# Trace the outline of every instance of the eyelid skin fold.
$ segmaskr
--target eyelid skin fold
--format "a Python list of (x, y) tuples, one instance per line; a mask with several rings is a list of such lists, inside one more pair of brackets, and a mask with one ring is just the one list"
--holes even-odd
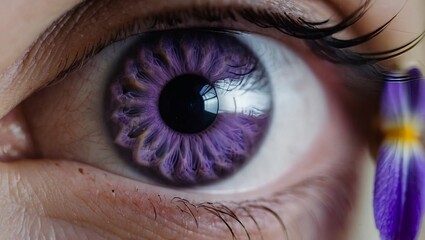
[[(65, 210), (60, 211), (63, 200), (45, 199), (43, 208), (48, 219), (62, 219), (69, 223), (84, 222), (83, 226), (79, 225), (75, 228), (96, 229), (103, 229), (102, 236), (108, 239), (121, 238), (130, 232), (137, 239), (165, 239), (171, 231), (185, 239), (232, 239), (232, 232), (240, 239), (249, 239), (242, 225), (246, 228), (252, 239), (287, 239), (312, 239), (318, 232), (335, 236), (335, 240), (339, 240), (336, 231), (345, 229), (344, 221), (349, 214), (353, 200), (357, 170), (353, 171), (360, 163), (359, 158), (365, 153), (358, 139), (360, 131), (349, 123), (357, 117), (365, 114), (357, 114), (344, 104), (350, 94), (339, 84), (340, 68), (314, 56), (306, 49), (310, 55), (303, 57), (315, 69), (318, 79), (326, 81), (330, 105), (337, 105), (329, 114), (333, 119), (324, 130), (326, 137), (340, 141), (349, 141), (348, 148), (335, 148), (333, 141), (320, 138), (301, 166), (293, 170), (294, 178), (285, 176), (278, 180), (274, 185), (245, 194), (203, 194), (182, 190), (172, 190), (149, 185), (113, 174), (72, 161), (80, 157), (64, 157), (68, 160), (59, 161), (59, 166), (46, 160), (36, 163), (26, 162), (22, 164), (22, 169), (36, 167), (36, 172), (42, 172), (41, 177), (50, 181), (41, 185), (47, 190), (37, 190), (42, 192), (59, 191), (53, 194), (65, 199), (69, 202)], [(50, 96), (47, 92), (55, 91), (64, 102), (62, 89), (67, 89), (67, 94), (78, 107), (80, 98), (73, 99), (72, 88), (80, 89), (80, 83), (98, 84), (83, 76), (92, 74), (86, 72), (97, 68), (88, 65), (71, 74), (66, 80), (59, 82), (36, 95)], [(28, 107), (41, 106), (49, 116), (54, 108), (34, 103), (35, 97), (28, 99)], [(70, 119), (77, 114), (72, 109), (66, 114), (59, 114), (60, 118)], [(63, 126), (52, 120), (54, 116), (50, 116), (48, 126)], [(82, 139), (78, 137), (61, 136), (71, 141)], [(40, 129), (43, 133), (43, 127), (36, 124), (32, 129)], [(70, 124), (81, 125), (76, 118)], [(79, 152), (86, 150), (82, 148), (72, 148)], [(67, 103), (56, 105), (62, 109)], [(21, 173), (27, 177), (28, 170)], [(40, 176), (31, 180), (37, 182)], [(341, 113), (342, 108), (348, 113)], [(51, 153), (55, 156), (61, 153)], [(64, 190), (61, 186), (68, 186)]]
[[(341, 224), (348, 212), (337, 212), (341, 209), (347, 209), (351, 202), (349, 196), (352, 189), (345, 188), (346, 184), (353, 185), (354, 176), (347, 178), (347, 174), (352, 175), (351, 167), (345, 170), (308, 179), (282, 192), (259, 199), (253, 199), (242, 202), (229, 201), (215, 202), (203, 201), (199, 199), (189, 201), (184, 198), (185, 193), (160, 189), (153, 191), (149, 186), (70, 161), (48, 161), (36, 162), (29, 160), (4, 165), (0, 164), (0, 169), (5, 169), (10, 173), (20, 171), (20, 180), (12, 178), (5, 182), (0, 175), (1, 183), (8, 182), (9, 187), (2, 187), (0, 191), (8, 196), (17, 196), (13, 189), (18, 189), (17, 183), (25, 185), (28, 190), (25, 197), (18, 197), (16, 204), (25, 206), (29, 204), (35, 208), (28, 208), (26, 213), (44, 216), (43, 225), (53, 227), (53, 229), (64, 229), (65, 236), (73, 236), (64, 223), (81, 222), (73, 231), (80, 232), (90, 229), (87, 235), (95, 239), (118, 239), (123, 236), (130, 238), (157, 239), (170, 239), (177, 234), (183, 239), (232, 239), (233, 234), (239, 239), (277, 239), (306, 239), (310, 239), (316, 227), (323, 233), (327, 231), (324, 226), (333, 227), (328, 231), (336, 232), (334, 226)], [(332, 223), (311, 221), (311, 214), (330, 214)], [(341, 190), (347, 190), (337, 200), (327, 193)], [(66, 206), (61, 206), (62, 202), (48, 196), (57, 195), (69, 202)], [(14, 215), (0, 220), (6, 219), (10, 221), (24, 217), (28, 219), (29, 215)], [(4, 231), (0, 236), (20, 236)], [(298, 211), (300, 201), (304, 207), (302, 216)], [(54, 225), (50, 225), (50, 219), (60, 219), (63, 223), (54, 221)], [(299, 231), (304, 223), (307, 230)], [(335, 208), (327, 208), (331, 202)], [(37, 189), (31, 184), (40, 185)], [(53, 182), (60, 182), (60, 186)], [(110, 227), (104, 229), (105, 224)], [(304, 219), (301, 223), (298, 219)], [(7, 189), (12, 192), (6, 193)], [(16, 237), (21, 239), (26, 237)]]
[[(0, 44), (5, 48), (0, 50), (2, 54), (0, 60), (0, 73), (1, 73), (24, 52), (27, 47), (34, 41), (33, 37), (38, 36), (57, 18), (72, 7), (82, 1), (79, 0), (62, 0), (58, 1), (40, 0), (28, 4), (26, 0), (17, 0), (13, 1), (0, 1), (0, 9), (7, 10), (2, 12), (0, 16), (0, 28), (3, 31), (7, 31), (7, 34), (2, 34), (0, 38)], [(31, 24), (28, 24), (28, 19), (31, 19)]]
[[(256, 18), (266, 20), (259, 25), (267, 24), (267, 28), (276, 27), (279, 31), (287, 29), (283, 32), (304, 31), (309, 28), (318, 26), (317, 22), (321, 21), (330, 28), (326, 30), (332, 34), (332, 23), (327, 24), (328, 18), (337, 14), (330, 10), (325, 1), (310, 2), (290, 1), (257, 1), (253, 2), (249, 1), (234, 2), (222, 1), (196, 1), (188, 0), (169, 3), (157, 2), (153, 5), (148, 2), (151, 0), (141, 1), (134, 0), (118, 1), (86, 1), (55, 22), (36, 42), (28, 51), (23, 60), (12, 75), (6, 72), (3, 76), (7, 76), (14, 83), (12, 88), (16, 90), (12, 96), (8, 91), (0, 93), (11, 103), (9, 108), (26, 96), (46, 85), (53, 80), (62, 78), (69, 72), (78, 68), (86, 62), (89, 58), (97, 53), (110, 43), (147, 30), (154, 26), (156, 21), (155, 14), (174, 11), (180, 12), (185, 22), (162, 22), (161, 27), (182, 27), (188, 23), (187, 17), (194, 18), (193, 26), (184, 27), (215, 27), (241, 30), (246, 28), (246, 20), (251, 21), (251, 25), (255, 25)], [(235, 9), (246, 18), (245, 23), (232, 21), (224, 21), (222, 13), (227, 12), (225, 18), (230, 20), (237, 15), (227, 9)], [(362, 16), (361, 6), (351, 17), (355, 19)], [(316, 23), (311, 24), (302, 19), (311, 19)], [(340, 59), (345, 56), (352, 56), (349, 54), (340, 54)], [(4, 109), (0, 114), (1, 117), (9, 109)], [(275, 23), (266, 23), (274, 19)], [(334, 28), (335, 32), (342, 26)], [(294, 28), (293, 24), (300, 24)], [(365, 0), (366, 4), (371, 0)], [(273, 14), (272, 18), (267, 14)], [(322, 47), (326, 47), (325, 43)]]
[[(18, 195), (19, 204), (32, 206), (21, 216), (8, 216), (4, 220), (0, 219), (1, 227), (3, 221), (29, 219), (34, 215), (43, 216), (40, 225), (53, 229), (65, 229), (65, 234), (90, 229), (89, 239), (108, 239), (128, 237), (150, 239), (168, 239), (178, 234), (186, 239), (231, 239), (236, 235), (238, 239), (276, 239), (276, 236), (291, 239), (313, 239), (315, 230), (322, 232), (333, 232), (342, 229), (350, 208), (353, 204), (354, 189), (357, 171), (352, 171), (359, 165), (359, 161), (354, 161), (355, 157), (361, 157), (364, 149), (351, 146), (352, 152), (342, 149), (337, 149), (324, 143), (316, 147), (321, 150), (326, 149), (333, 154), (332, 157), (341, 160), (351, 156), (348, 167), (335, 161), (331, 168), (322, 165), (313, 171), (308, 164), (303, 168), (315, 173), (314, 177), (305, 180), (283, 191), (272, 193), (264, 190), (260, 193), (264, 198), (249, 198), (243, 202), (235, 202), (231, 198), (219, 203), (211, 202), (202, 197), (196, 197), (183, 191), (167, 191), (161, 188), (156, 192), (146, 185), (74, 162), (44, 160), (40, 162), (23, 161), (9, 164), (0, 164), (0, 168), (12, 172), (18, 172), (22, 179), (8, 178), (0, 175), (0, 185), (8, 180), (11, 185), (0, 188), (9, 197), (10, 186), (24, 185), (28, 191), (26, 196)], [(94, 26), (95, 22), (86, 22), (87, 25), (72, 22), (66, 26), (64, 34), (51, 30), (49, 37), (38, 43), (42, 48), (31, 49), (25, 66), (31, 66), (33, 58), (41, 65), (33, 66), (35, 70), (23, 68), (28, 76), (42, 77), (38, 82), (29, 86), (30, 91), (45, 85), (57, 75), (59, 69), (75, 64), (74, 68), (79, 68), (85, 61), (76, 61), (84, 55), (91, 56), (104, 46), (93, 43), (103, 42), (106, 46), (109, 41), (101, 37), (95, 41), (88, 35), (94, 28), (107, 29), (109, 21), (99, 21), (104, 25)], [(339, 134), (329, 133), (330, 137), (341, 140), (349, 138), (351, 143), (357, 141), (358, 133), (352, 127), (341, 124), (340, 128), (348, 128)], [(94, 15), (107, 17), (105, 12), (101, 11), (103, 5), (114, 1), (105, 1), (98, 5), (98, 11), (79, 13), (65, 18), (89, 19)], [(333, 216), (324, 222), (316, 222), (315, 216), (325, 215)], [(68, 45), (72, 43), (84, 42), (83, 46)], [(8, 238), (15, 235), (6, 232), (4, 236)], [(308, 158), (315, 160), (318, 152)], [(64, 227), (67, 223), (75, 229)], [(60, 196), (59, 200), (48, 196)], [(64, 54), (63, 50), (74, 54)], [(282, 180), (282, 185), (290, 184)], [(341, 193), (335, 198), (335, 192)], [(43, 51), (49, 47), (51, 51)], [(29, 81), (37, 81), (28, 77)], [(81, 32), (85, 27), (87, 32)], [(65, 198), (68, 204), (64, 206)], [(36, 171), (30, 173), (28, 169)], [(341, 236), (334, 236), (338, 240)]]

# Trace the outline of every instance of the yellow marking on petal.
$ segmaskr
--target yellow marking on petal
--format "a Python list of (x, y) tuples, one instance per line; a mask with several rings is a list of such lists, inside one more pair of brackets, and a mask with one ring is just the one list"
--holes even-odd
[(387, 140), (394, 141), (401, 141), (407, 143), (416, 143), (421, 141), (421, 137), (420, 132), (415, 125), (416, 124), (411, 123), (407, 123), (400, 126), (398, 126), (390, 128), (384, 130), (385, 135)]

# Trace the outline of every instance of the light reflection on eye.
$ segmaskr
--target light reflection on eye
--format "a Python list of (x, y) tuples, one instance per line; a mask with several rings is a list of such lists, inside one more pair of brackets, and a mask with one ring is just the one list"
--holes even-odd
[[(344, 41), (332, 37), (357, 20), (356, 13), (345, 25), (333, 26), (338, 20), (313, 24), (288, 20), (301, 18), (265, 7), (256, 11), (255, 1), (193, 1), (197, 8), (191, 9), (177, 3), (191, 1), (169, 1), (164, 12), (159, 8), (151, 13), (142, 6), (149, 1), (129, 0), (107, 1), (93, 0), (83, 12), (77, 11), (64, 17), (83, 21), (59, 22), (52, 31), (29, 52), (38, 68), (34, 72), (29, 65), (26, 78), (51, 80), (79, 64), (85, 63), (61, 81), (33, 95), (24, 104), (40, 157), (64, 159), (56, 160), (29, 161), (28, 169), (22, 169), (23, 182), (32, 186), (32, 177), (42, 185), (33, 196), (46, 189), (51, 190), (37, 213), (49, 222), (66, 219), (72, 236), (102, 229), (107, 236), (132, 236), (136, 239), (179, 239), (183, 235), (188, 239), (229, 239), (281, 239), (282, 233), (289, 239), (314, 239), (318, 236), (334, 236), (336, 227), (342, 226), (355, 195), (355, 182), (364, 148), (364, 124), (374, 113), (363, 108), (375, 104), (374, 98), (362, 93), (361, 78), (360, 66), (381, 55), (372, 53), (363, 63), (362, 55), (337, 49), (358, 44), (372, 38), (374, 34)], [(149, 49), (143, 39), (153, 33), (170, 34), (174, 40), (183, 32), (189, 36), (213, 33), (217, 36), (229, 36), (244, 44), (264, 71), (265, 84), (249, 74), (235, 74), (249, 76), (241, 86), (238, 76), (220, 77), (212, 85), (211, 78), (190, 69), (177, 72), (168, 65), (161, 68), (175, 73), (162, 79), (162, 83), (146, 91), (148, 83), (113, 82), (127, 48), (136, 45)], [(190, 93), (197, 97), (201, 114), (184, 113), (173, 104)], [(249, 128), (238, 123), (230, 125), (228, 115), (247, 116), (243, 124), (251, 124), (253, 119), (264, 117), (267, 121), (254, 129), (255, 137), (247, 137)], [(215, 166), (200, 167), (206, 158), (205, 147), (215, 148), (221, 145), (226, 147), (213, 152), (227, 152), (230, 156), (207, 156), (221, 162), (219, 171)], [(216, 136), (212, 130), (220, 130), (225, 138), (213, 143), (198, 135)], [(158, 163), (168, 155), (176, 155), (162, 172)], [(121, 121), (127, 121), (118, 128), (131, 127), (121, 132), (124, 139), (120, 142), (120, 135), (108, 128), (119, 125)], [(343, 69), (314, 55), (314, 51), (331, 61), (350, 64)], [(243, 55), (244, 50), (229, 49), (226, 53), (232, 57)], [(142, 123), (136, 121), (140, 114), (157, 116)], [(167, 15), (172, 16), (154, 25), (143, 19), (160, 19)], [(162, 144), (157, 142), (169, 135), (181, 136)], [(360, 84), (357, 90), (344, 87), (347, 82)], [(303, 6), (312, 1), (281, 1)], [(313, 52), (299, 38), (308, 39), (307, 43), (315, 43)], [(182, 145), (181, 135), (191, 135), (191, 140)], [(227, 11), (231, 2), (238, 3), (236, 11)], [(173, 53), (173, 47), (162, 56), (167, 61)], [(187, 188), (173, 188), (168, 182), (181, 184)], [(160, 119), (160, 130), (152, 131), (152, 127)], [(203, 19), (203, 12), (210, 12), (214, 17)], [(245, 141), (239, 149), (233, 148), (241, 139)], [(297, 5), (296, 12), (310, 13)], [(198, 44), (198, 48), (205, 50), (209, 44)], [(177, 64), (188, 63), (188, 59), (178, 59)], [(369, 64), (361, 66), (371, 75)], [(227, 119), (219, 125), (217, 120), (227, 115)], [(152, 171), (161, 176), (160, 180), (150, 175)], [(119, 92), (110, 95), (111, 86)], [(211, 184), (193, 187), (203, 181)], [(44, 41), (50, 50), (42, 50)], [(214, 57), (202, 57), (214, 63)], [(184, 92), (195, 85), (194, 92)], [(195, 152), (198, 156), (195, 162), (191, 156)], [(125, 95), (135, 101), (122, 100)], [(241, 161), (235, 168), (234, 159)], [(123, 147), (116, 151), (117, 142)], [(175, 115), (184, 120), (176, 122)], [(219, 11), (211, 11), (216, 4)], [(149, 102), (152, 109), (144, 109)], [(295, 37), (282, 36), (282, 32)], [(188, 82), (182, 87), (178, 82)], [(177, 164), (184, 159), (186, 164)], [(25, 198), (30, 204), (33, 199)], [(264, 1), (265, 5), (274, 1)]]
[[(146, 172), (151, 172), (169, 180), (172, 184), (197, 185), (204, 182), (220, 180), (226, 176), (237, 172), (261, 145), (261, 139), (266, 132), (271, 112), (272, 89), (281, 84), (283, 90), (275, 93), (277, 101), (287, 97), (286, 101), (280, 101), (275, 116), (282, 125), (273, 127), (270, 131), (279, 131), (281, 136), (280, 145), (284, 150), (291, 150), (294, 154), (292, 158), (297, 158), (297, 150), (286, 145), (284, 139), (289, 137), (294, 140), (303, 135), (303, 145), (308, 145), (317, 132), (316, 126), (320, 126), (324, 103), (320, 96), (310, 102), (306, 102), (308, 92), (293, 89), (292, 83), (308, 89), (311, 80), (296, 79), (303, 66), (301, 62), (294, 64), (298, 57), (269, 39), (250, 34), (225, 33), (190, 30), (156, 33), (146, 39), (138, 40), (138, 47), (129, 49), (130, 57), (125, 56), (123, 68), (112, 80), (112, 94), (105, 99), (112, 101), (112, 127), (116, 127), (115, 142), (124, 148), (129, 150), (136, 165), (147, 166)], [(198, 92), (209, 83), (218, 93), (219, 110), (212, 115), (202, 109), (187, 110), (191, 104), (200, 105)], [(278, 166), (282, 172), (284, 160), (267, 161), (269, 154), (264, 154), (257, 158), (257, 172), (262, 164), (265, 173)], [(314, 104), (315, 111), (305, 114), (298, 113), (309, 106)], [(313, 119), (307, 115), (315, 113), (315, 122), (308, 124), (303, 119)], [(247, 42), (253, 53), (236, 38)], [(281, 172), (274, 172), (273, 177), (281, 176)], [(296, 128), (304, 123), (310, 127)], [(262, 55), (261, 61), (253, 54)], [(293, 119), (297, 119), (298, 123), (289, 120), (288, 116)], [(250, 176), (259, 176), (253, 170)], [(264, 69), (262, 60), (268, 68)], [(278, 62), (284, 62), (281, 67)]]
[[(301, 218), (304, 225), (312, 229), (316, 226), (320, 232), (325, 232), (342, 209), (348, 209), (347, 197), (352, 196), (354, 187), (345, 190), (352, 182), (354, 160), (361, 155), (360, 146), (354, 139), (357, 135), (346, 123), (350, 124), (351, 108), (342, 110), (345, 103), (336, 101), (345, 98), (346, 92), (340, 94), (339, 75), (333, 72), (337, 67), (315, 56), (299, 39), (272, 35), (268, 28), (257, 35), (245, 30), (254, 28), (249, 22), (234, 28), (224, 27), (232, 24), (227, 23), (220, 26), (215, 19), (214, 30), (204, 24), (185, 27), (179, 26), (167, 28), (160, 24), (159, 33), (178, 34), (186, 32), (189, 37), (198, 34), (223, 34), (243, 43), (261, 65), (268, 80), (265, 84), (250, 77), (252, 84), (240, 85), (243, 91), (237, 91), (238, 84), (230, 91), (222, 91), (223, 86), (233, 85), (228, 78), (219, 77), (215, 86), (206, 77), (198, 90), (207, 89), (214, 86), (217, 102), (205, 108), (205, 112), (222, 114), (235, 113), (256, 117), (264, 115), (269, 116), (267, 131), (262, 132), (264, 139), (255, 143), (257, 147), (240, 169), (221, 181), (202, 186), (173, 189), (149, 175), (150, 168), (141, 168), (134, 164), (134, 159), (147, 160), (142, 156), (134, 157), (132, 151), (125, 153), (115, 150), (116, 140), (115, 132), (108, 128), (119, 122), (113, 119), (105, 124), (117, 108), (128, 115), (140, 115), (140, 103), (147, 104), (139, 97), (156, 91), (159, 99), (166, 84), (180, 75), (194, 74), (175, 71), (168, 66), (175, 73), (165, 78), (161, 86), (144, 92), (149, 84), (137, 82), (132, 85), (118, 83), (114, 85), (114, 77), (127, 50), (139, 43), (142, 48), (143, 38), (155, 32), (155, 28), (130, 27), (124, 40), (109, 45), (82, 67), (71, 73), (64, 79), (29, 98), (24, 104), (39, 153), (44, 158), (56, 158), (70, 160), (65, 165), (75, 183), (87, 191), (76, 190), (79, 199), (87, 200), (94, 194), (102, 193), (100, 202), (105, 203), (107, 216), (112, 216), (120, 226), (120, 216), (114, 218), (117, 212), (127, 211), (127, 215), (121, 216), (136, 222), (143, 218), (154, 216), (155, 220), (143, 225), (146, 230), (164, 222), (172, 222), (181, 216), (180, 204), (196, 213), (191, 215), (198, 226), (207, 228), (221, 221), (232, 231), (227, 222), (236, 222), (237, 227), (262, 235), (262, 226), (269, 226), (272, 231), (286, 232), (286, 224), (291, 230)], [(125, 93), (138, 98), (138, 108), (131, 104), (113, 105), (111, 114), (104, 112), (113, 98), (121, 98)], [(175, 132), (183, 131), (196, 132), (214, 125), (218, 121), (214, 120), (190, 130), (182, 129), (180, 125), (173, 126)], [(136, 122), (135, 126), (122, 136), (146, 139), (138, 129), (140, 123)], [(285, 23), (285, 20), (263, 15), (260, 21)], [(342, 151), (334, 148), (336, 144), (350, 143), (350, 149)], [(170, 128), (172, 121), (168, 121), (166, 116), (159, 116), (163, 126)], [(253, 11), (242, 11), (245, 18), (260, 15)], [(197, 182), (192, 172), (182, 182)], [(161, 115), (158, 105), (152, 100), (153, 113)], [(162, 130), (145, 137), (164, 137)], [(73, 162), (73, 159), (97, 167), (93, 168)], [(310, 37), (305, 28), (300, 29), (301, 36)], [(157, 148), (154, 154), (165, 154), (166, 150)], [(211, 213), (211, 209), (224, 213), (225, 217)], [(184, 230), (202, 233), (201, 229), (192, 230), (186, 225)], [(109, 95), (111, 87), (122, 92)], [(348, 152), (351, 157), (345, 162), (341, 161)], [(100, 180), (96, 183), (86, 181), (96, 177)], [(134, 201), (139, 202), (143, 209), (132, 205)], [(237, 99), (237, 106), (226, 99)], [(176, 174), (162, 174), (171, 177), (174, 182)], [(182, 146), (177, 146), (175, 152), (183, 151)], [(201, 139), (196, 145), (202, 146), (205, 141)], [(70, 166), (79, 166), (75, 172)], [(183, 223), (190, 225), (191, 218)], [(231, 56), (243, 54), (243, 50)], [(324, 221), (316, 222), (317, 216)], [(104, 171), (123, 176), (118, 177)], [(149, 72), (154, 69), (147, 65)], [(187, 150), (194, 146), (184, 146)], [(213, 230), (222, 228), (217, 225)], [(134, 28), (138, 33), (134, 37)]]
[[(108, 111), (112, 112), (112, 128), (116, 127), (115, 142), (131, 152), (133, 161), (141, 166), (176, 185), (195, 185), (219, 180), (238, 171), (253, 154), (260, 144), (269, 121), (271, 110), (271, 92), (267, 77), (262, 65), (246, 46), (231, 35), (215, 32), (189, 30), (167, 32), (145, 33), (141, 40), (124, 56), (122, 67), (118, 66), (119, 71), (112, 79), (111, 93), (109, 97), (112, 103)], [(231, 99), (235, 111), (226, 111), (226, 101), (232, 92), (242, 95), (234, 95)], [(247, 108), (238, 105), (245, 94), (252, 97), (246, 102)], [(215, 103), (207, 109), (212, 99)], [(207, 98), (207, 92), (213, 95)], [(264, 103), (259, 105), (257, 101)]]
[[(268, 131), (264, 131), (264, 139), (258, 143), (258, 151), (241, 169), (222, 181), (196, 188), (177, 189), (182, 192), (198, 193), (220, 193), (230, 199), (236, 193), (261, 190), (271, 194), (278, 192), (271, 200), (258, 201), (254, 206), (248, 203), (252, 209), (261, 209), (273, 215), (274, 219), (283, 222), (273, 211), (279, 211), (283, 201), (282, 188), (270, 190), (266, 187), (284, 176), (296, 165), (309, 158), (315, 158), (319, 143), (329, 144), (330, 140), (323, 135), (332, 135), (342, 127), (328, 130), (337, 116), (331, 116), (324, 81), (313, 73), (312, 67), (319, 68), (323, 65), (329, 66), (320, 61), (311, 64), (312, 59), (307, 59), (304, 46), (298, 48), (286, 43), (285, 39), (277, 41), (264, 35), (225, 31), (226, 33), (244, 43), (263, 66), (269, 79), (264, 92), (271, 94), (265, 94), (261, 91), (245, 99), (238, 95), (238, 91), (221, 92), (220, 87), (215, 87), (220, 108), (224, 112), (239, 113), (254, 116), (270, 111), (272, 105), (273, 109), (269, 122)], [(83, 67), (74, 72), (61, 82), (44, 90), (32, 97), (25, 103), (27, 111), (34, 116), (29, 120), (34, 132), (34, 136), (43, 157), (50, 158), (62, 158), (81, 161), (110, 172), (147, 183), (152, 192), (164, 190), (155, 186), (159, 184), (156, 179), (148, 177), (150, 169), (141, 169), (127, 163), (135, 158), (129, 154), (122, 154), (114, 149), (115, 135), (111, 137), (107, 126), (102, 126), (106, 119), (110, 119), (110, 115), (104, 113), (105, 106), (111, 101), (111, 96), (106, 93), (110, 90), (111, 78), (126, 50), (150, 32), (146, 31), (139, 36), (134, 36), (108, 46)], [(311, 195), (303, 200), (315, 202), (313, 209), (322, 202), (315, 200), (316, 194), (313, 188)], [(225, 104), (231, 98), (241, 99), (237, 105)], [(121, 90), (130, 91), (135, 97), (139, 94), (132, 89), (118, 85)], [(138, 114), (139, 109), (127, 108), (123, 111), (132, 114)], [(216, 81), (224, 86), (230, 85), (227, 79), (220, 79)], [(215, 102), (207, 110), (216, 113)], [(336, 79), (334, 72), (328, 72), (327, 77)], [(315, 179), (310, 182), (321, 186), (322, 182)], [(261, 97), (262, 101), (253, 101), (264, 95), (271, 98)], [(194, 30), (173, 30), (174, 32)], [(186, 179), (193, 180), (193, 174)], [(165, 80), (169, 80), (176, 76), (170, 76)], [(136, 131), (135, 136), (142, 134)], [(264, 202), (265, 206), (257, 207)], [(329, 156), (324, 154), (321, 159)], [(251, 92), (254, 88), (249, 87)]]

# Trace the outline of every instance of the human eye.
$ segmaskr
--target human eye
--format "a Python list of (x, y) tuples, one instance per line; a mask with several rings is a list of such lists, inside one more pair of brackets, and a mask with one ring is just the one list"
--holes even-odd
[[(367, 81), (367, 77), (378, 79), (383, 76), (371, 62), (392, 57), (393, 52), (364, 55), (341, 49), (354, 46), (374, 37), (383, 28), (355, 40), (340, 41), (332, 37), (352, 24), (365, 13), (366, 4), (341, 24), (322, 22), (328, 15), (297, 16), (314, 7), (306, 3), (283, 7), (284, 13), (273, 12), (266, 4), (242, 3), (238, 5), (223, 2), (193, 3), (171, 3), (167, 6), (143, 8), (143, 1), (92, 1), (83, 3), (63, 18), (34, 46), (37, 51), (30, 51), (29, 57), (45, 61), (44, 70), (37, 71), (51, 83), (31, 96), (22, 104), (39, 158), (66, 160), (38, 162), (43, 173), (49, 169), (48, 178), (61, 180), (54, 197), (71, 196), (67, 200), (50, 201), (50, 206), (45, 205), (45, 214), (50, 218), (66, 218), (69, 224), (105, 238), (118, 238), (127, 232), (129, 238), (156, 239), (186, 238), (191, 239), (274, 239), (288, 237), (311, 239), (317, 233), (298, 231), (301, 224), (326, 234), (337, 223), (339, 214), (345, 215), (351, 202), (346, 199), (354, 195), (355, 170), (365, 150), (362, 140), (375, 109), (380, 83)], [(194, 92), (181, 93), (194, 85), (197, 93), (207, 86), (213, 100), (210, 107), (201, 95), (203, 110), (182, 114), (175, 103)], [(206, 122), (195, 118), (207, 113), (215, 115)], [(62, 212), (56, 211), (61, 203), (70, 203)], [(243, 116), (240, 122), (231, 118)], [(310, 17), (315, 22), (305, 22)], [(77, 210), (78, 216), (70, 216)]]

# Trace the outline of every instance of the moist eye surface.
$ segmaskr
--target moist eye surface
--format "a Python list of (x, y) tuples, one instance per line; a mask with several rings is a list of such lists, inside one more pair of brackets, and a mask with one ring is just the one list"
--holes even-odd
[(158, 108), (162, 119), (167, 126), (178, 132), (192, 134), (199, 133), (209, 128), (214, 122), (217, 116), (219, 108), (217, 93), (214, 86), (208, 83), (207, 79), (200, 75), (192, 74), (184, 74), (172, 79), (163, 89), (160, 95)]
[(125, 53), (112, 78), (107, 96), (107, 111), (109, 124), (114, 141), (119, 149), (125, 152), (130, 161), (159, 180), (170, 184), (187, 186), (209, 183), (220, 180), (236, 172), (255, 154), (268, 127), (272, 109), (272, 98), (268, 75), (259, 59), (245, 44), (236, 37), (229, 33), (195, 30), (182, 30), (146, 33)]

